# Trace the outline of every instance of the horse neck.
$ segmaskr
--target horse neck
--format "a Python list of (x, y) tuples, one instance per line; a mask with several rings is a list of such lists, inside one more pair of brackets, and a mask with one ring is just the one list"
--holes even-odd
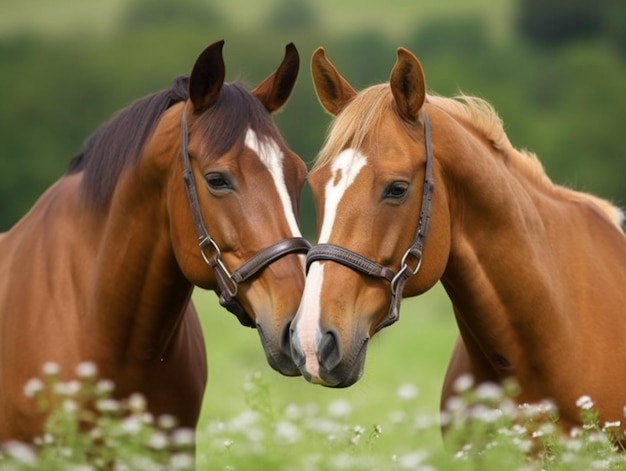
[(562, 281), (561, 270), (555, 244), (565, 244), (571, 234), (563, 233), (566, 228), (555, 222), (563, 218), (560, 212), (568, 210), (546, 194), (546, 190), (509, 166), (506, 159), (490, 146), (487, 141), (466, 130), (457, 130), (460, 134), (449, 136), (445, 153), (455, 158), (443, 159), (445, 186), (449, 199), (451, 230), (451, 249), (442, 282), (454, 306), (458, 324), (470, 353), (491, 367), (500, 357), (519, 368), (523, 357), (527, 365), (544, 364), (549, 350), (556, 345), (551, 338), (557, 330), (563, 339), (567, 339), (569, 309), (571, 301), (558, 286)]
[(186, 308), (192, 291), (192, 285), (183, 275), (176, 261), (172, 246), (167, 215), (170, 168), (179, 168), (170, 162), (168, 170), (155, 164), (159, 159), (170, 159), (176, 162), (177, 148), (173, 145), (162, 150), (158, 156), (144, 155), (137, 169), (129, 169), (122, 175), (113, 195), (108, 212), (102, 223), (94, 285), (97, 289), (91, 301), (89, 312), (100, 336), (96, 341), (102, 357), (124, 361), (143, 361), (161, 355)]

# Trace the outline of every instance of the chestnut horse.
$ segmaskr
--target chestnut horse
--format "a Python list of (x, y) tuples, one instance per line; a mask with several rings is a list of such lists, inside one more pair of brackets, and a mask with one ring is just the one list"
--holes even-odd
[(588, 394), (598, 407), (601, 420), (622, 420), (626, 393), (619, 385), (626, 383), (626, 315), (626, 238), (621, 228), (623, 212), (599, 198), (559, 186), (549, 180), (535, 155), (513, 149), (493, 108), (482, 100), (466, 96), (455, 99), (427, 95), (422, 67), (410, 51), (400, 48), (388, 84), (378, 84), (357, 93), (318, 49), (312, 57), (312, 74), (319, 101), (336, 119), (308, 178), (316, 205), (319, 243), (307, 255), (308, 272), (302, 302), (291, 328), (292, 356), (308, 381), (332, 387), (349, 387), (362, 376), (368, 340), (379, 330), (397, 320), (400, 298), (422, 294), (440, 280), (452, 303), (460, 334), (450, 361), (443, 388), (442, 407), (454, 392), (452, 385), (459, 376), (470, 373), (477, 382), (497, 382), (513, 376), (520, 385), (519, 402), (532, 402), (551, 397), (558, 407), (564, 427), (579, 421), (576, 399)]
[(68, 170), (14, 227), (0, 237), (0, 440), (28, 439), (41, 432), (43, 417), (37, 413), (33, 400), (24, 396), (24, 385), (31, 377), (39, 377), (44, 362), (57, 362), (63, 377), (71, 378), (79, 361), (95, 362), (100, 376), (115, 381), (115, 393), (121, 397), (141, 391), (153, 415), (165, 413), (178, 417), (179, 425), (194, 428), (198, 421), (207, 375), (205, 346), (197, 314), (190, 299), (194, 285), (219, 293), (222, 304), (237, 314), (243, 323), (257, 328), (270, 365), (288, 375), (298, 371), (290, 360), (287, 329), (280, 319), (294, 317), (304, 285), (304, 257), (309, 245), (301, 236), (298, 226), (298, 203), (306, 172), (305, 163), (287, 147), (270, 115), (288, 100), (300, 68), (297, 50), (290, 43), (280, 66), (250, 92), (238, 83), (226, 84), (221, 40), (206, 48), (198, 58), (189, 77), (176, 78), (172, 87), (137, 101), (94, 132)]

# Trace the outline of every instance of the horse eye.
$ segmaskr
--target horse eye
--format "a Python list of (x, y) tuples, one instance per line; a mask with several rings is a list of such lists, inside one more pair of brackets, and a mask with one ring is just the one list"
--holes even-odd
[(406, 195), (408, 190), (408, 186), (406, 182), (393, 182), (386, 188), (384, 194), (384, 198), (395, 199), (401, 199)]
[(224, 175), (220, 173), (212, 173), (214, 174), (209, 174), (205, 176), (206, 181), (210, 189), (218, 191), (228, 190), (233, 188), (233, 187), (229, 179)]

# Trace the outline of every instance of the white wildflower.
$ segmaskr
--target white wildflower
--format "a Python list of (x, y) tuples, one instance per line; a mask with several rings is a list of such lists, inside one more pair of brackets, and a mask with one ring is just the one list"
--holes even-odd
[(418, 452), (409, 453), (401, 456), (397, 458), (397, 462), (398, 466), (402, 469), (409, 469), (413, 470), (420, 466), (428, 456), (426, 452), (422, 451), (416, 451)]
[(416, 398), (418, 394), (418, 390), (417, 386), (411, 383), (405, 383), (400, 385), (396, 393), (399, 399), (404, 401), (408, 401)]
[(457, 413), (465, 411), (467, 408), (465, 401), (458, 397), (454, 396), (446, 399), (445, 407), (447, 411), (453, 413)]
[(328, 406), (328, 412), (331, 416), (336, 417), (344, 417), (350, 414), (352, 410), (352, 406), (347, 400), (338, 399), (331, 402)]
[(77, 412), (78, 410), (78, 405), (75, 401), (70, 399), (67, 399), (63, 401), (62, 406), (63, 411), (68, 414), (73, 414)]
[(163, 414), (158, 417), (157, 422), (160, 428), (167, 430), (170, 430), (176, 427), (177, 423), (177, 419), (172, 415), (167, 414)]
[(582, 450), (584, 445), (584, 444), (583, 440), (577, 439), (570, 439), (565, 441), (565, 446), (567, 450), (574, 452), (578, 452)]
[(295, 425), (290, 422), (286, 421), (280, 421), (276, 424), (275, 431), (275, 435), (277, 439), (284, 443), (293, 443), (297, 442), (301, 438), (301, 434), (299, 430)]
[(101, 399), (96, 402), (96, 408), (101, 412), (116, 412), (120, 410), (120, 405), (118, 401), (113, 399)]
[(572, 429), (571, 427), (569, 434), (571, 438), (578, 438), (582, 436), (583, 436), (583, 429), (580, 427), (573, 427)]
[(42, 391), (44, 386), (42, 381), (37, 378), (32, 378), (27, 381), (24, 387), (24, 393), (27, 397), (31, 398), (35, 396)]
[(290, 403), (285, 407), (285, 411), (284, 411), (286, 418), (294, 420), (296, 420), (302, 417), (303, 413), (303, 412), (302, 408), (298, 405), (296, 404)]
[(259, 420), (259, 414), (253, 411), (244, 411), (244, 412), (235, 417), (230, 420), (228, 424), (228, 428), (232, 431), (243, 431), (256, 424)]
[(602, 459), (604, 460), (596, 460), (591, 463), (591, 467), (594, 469), (610, 469), (611, 465), (611, 461), (607, 459)]
[(475, 390), (477, 399), (485, 401), (500, 401), (503, 395), (503, 391), (501, 387), (494, 383), (490, 383), (486, 382), (488, 383), (483, 383), (477, 386), (476, 391)]
[(605, 421), (603, 429), (605, 430), (612, 429), (616, 429), (621, 427), (621, 421), (617, 420), (618, 421)]
[(171, 456), (170, 461), (170, 469), (176, 470), (177, 469), (194, 469), (194, 458), (191, 454), (187, 453), (176, 453)]
[(148, 412), (144, 412), (146, 413), (140, 414), (140, 418), (143, 423), (149, 425), (154, 424), (155, 420), (154, 421), (154, 416), (150, 413)]
[(175, 430), (172, 435), (172, 443), (178, 447), (193, 446), (195, 443), (195, 433), (193, 429), (187, 428), (182, 427)]
[(59, 382), (54, 385), (54, 391), (57, 395), (62, 396), (75, 396), (81, 389), (81, 383), (77, 381), (74, 380), (66, 382)]
[(474, 382), (473, 375), (465, 374), (458, 377), (454, 382), (453, 387), (454, 391), (458, 393), (462, 393), (467, 391), (474, 386)]
[(159, 432), (155, 432), (157, 433), (152, 434), (148, 441), (148, 445), (155, 450), (161, 450), (165, 449), (168, 445), (168, 439), (165, 433)]
[(96, 384), (96, 391), (102, 394), (106, 394), (111, 393), (114, 389), (114, 382), (108, 379), (100, 379)]
[(470, 411), (470, 416), (475, 420), (485, 423), (494, 423), (503, 416), (501, 410), (483, 406), (479, 405), (474, 407)]
[(57, 363), (53, 362), (47, 362), (42, 365), (42, 371), (45, 376), (55, 376), (59, 374), (60, 372), (60, 367)]
[(33, 448), (26, 444), (18, 441), (9, 441), (3, 444), (2, 448), (5, 453), (16, 461), (23, 464), (32, 466), (36, 465), (37, 461), (37, 456)]
[(67, 471), (95, 471), (96, 468), (94, 466), (86, 464), (75, 464), (77, 465), (72, 465), (67, 468)]
[(140, 419), (136, 416), (130, 416), (122, 419), (121, 424), (121, 429), (127, 434), (132, 436), (138, 434), (142, 428), (142, 423)]
[(76, 372), (77, 376), (84, 379), (88, 379), (96, 377), (98, 371), (96, 363), (90, 362), (80, 362), (76, 368)]
[(147, 403), (146, 399), (144, 395), (140, 393), (133, 393), (128, 399), (128, 407), (131, 411), (136, 413), (145, 411), (147, 407)]
[(594, 404), (592, 400), (589, 396), (586, 395), (580, 396), (576, 402), (576, 406), (583, 410), (589, 410), (593, 408)]

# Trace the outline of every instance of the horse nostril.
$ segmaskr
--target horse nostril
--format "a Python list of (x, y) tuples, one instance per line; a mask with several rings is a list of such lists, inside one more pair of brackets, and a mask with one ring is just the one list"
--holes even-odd
[(295, 329), (291, 326), (287, 330), (288, 334), (287, 339), (289, 350), (291, 355), (291, 359), (298, 368), (302, 368), (305, 363), (305, 356), (300, 345), (295, 333)]
[(279, 346), (282, 353), (287, 356), (291, 356), (291, 343), (290, 339), (291, 335), (291, 322), (286, 322), (283, 326), (282, 330), (280, 334), (279, 342)]
[(332, 371), (341, 361), (342, 356), (337, 334), (333, 331), (328, 331), (323, 336), (319, 344), (318, 356), (320, 364), (324, 367), (326, 371)]

